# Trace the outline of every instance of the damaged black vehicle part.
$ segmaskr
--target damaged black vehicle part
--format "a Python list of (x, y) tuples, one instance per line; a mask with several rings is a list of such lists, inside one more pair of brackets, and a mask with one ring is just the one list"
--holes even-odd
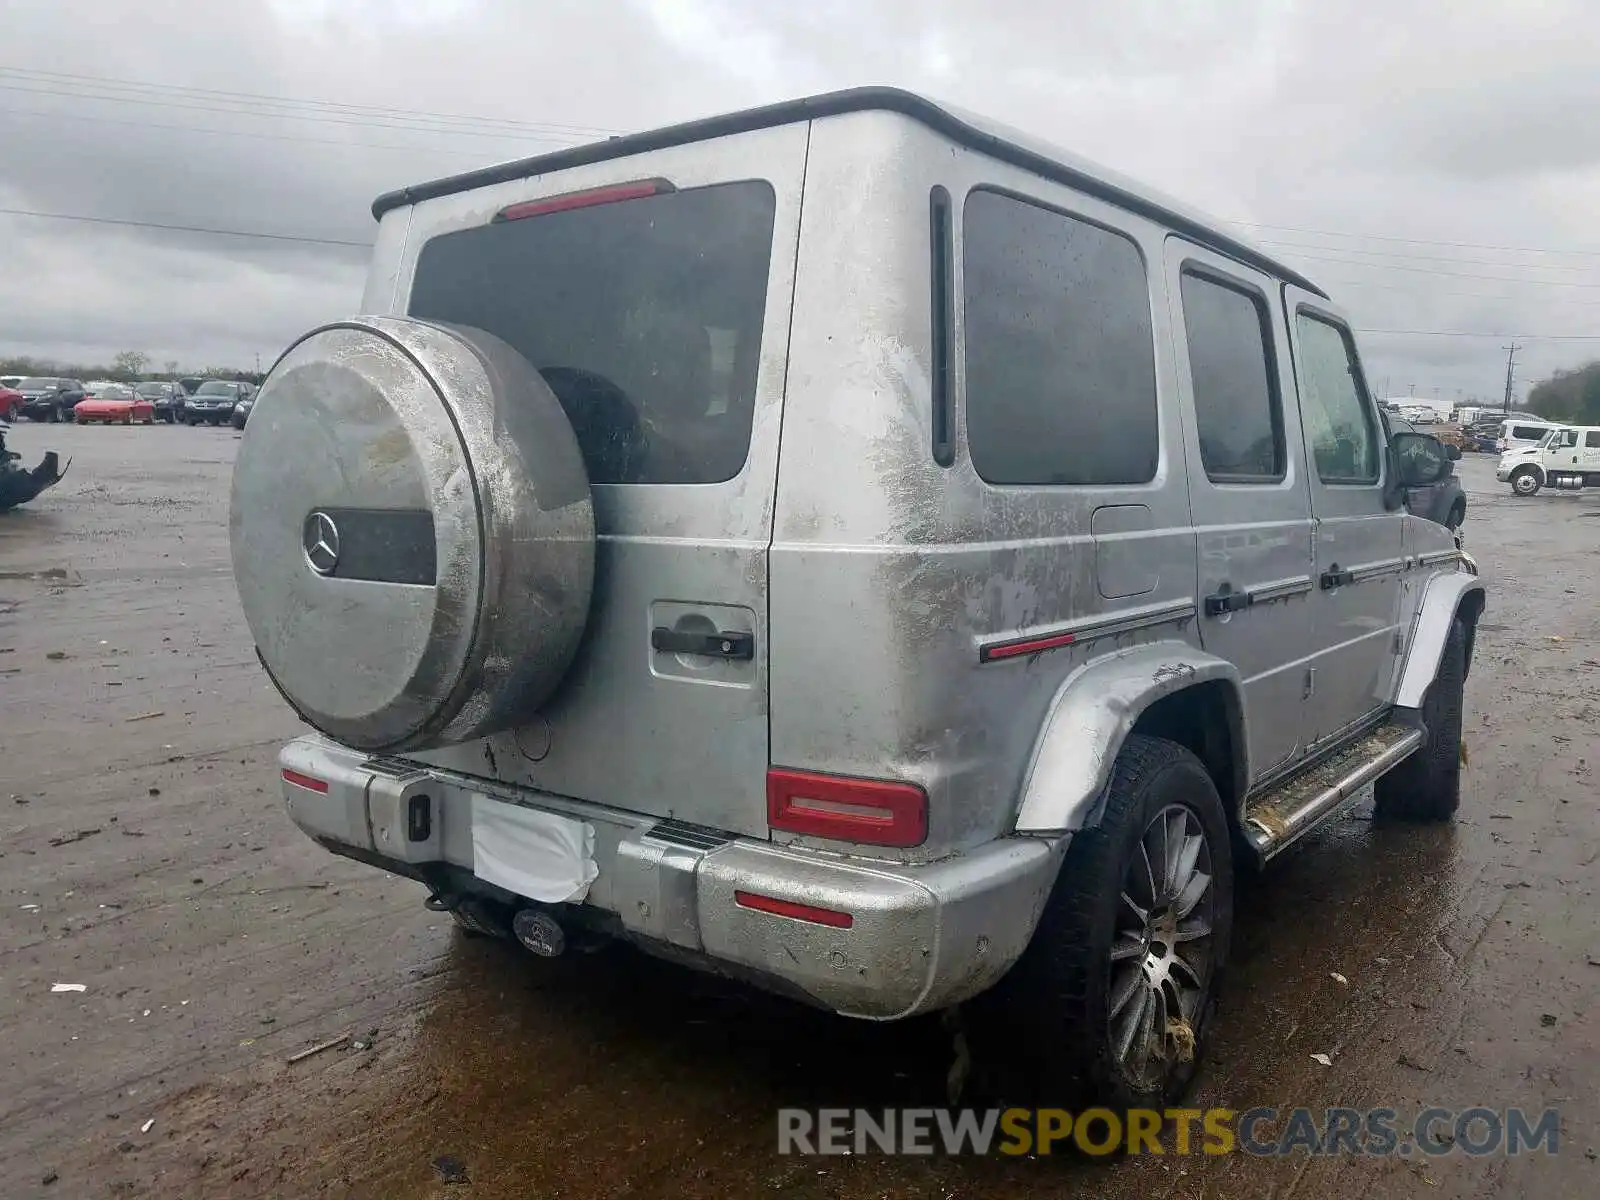
[(38, 466), (30, 470), (19, 465), (20, 454), (7, 449), (5, 441), (8, 424), (0, 420), (0, 512), (27, 502), (60, 481), (66, 473), (66, 466), (61, 464), (57, 452), (48, 450)]

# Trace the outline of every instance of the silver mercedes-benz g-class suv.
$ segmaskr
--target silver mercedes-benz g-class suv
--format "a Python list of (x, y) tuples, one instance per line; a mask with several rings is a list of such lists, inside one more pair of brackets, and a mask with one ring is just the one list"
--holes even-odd
[(309, 332), (282, 355), (259, 394), (234, 470), (231, 535), (238, 590), (264, 669), (313, 733), (282, 749), (282, 790), (294, 822), (331, 851), (415, 878), (466, 927), (514, 934), (541, 954), (605, 933), (862, 1018), (895, 1019), (976, 1000), (1048, 1095), (1131, 1106), (1171, 1100), (1192, 1075), (1230, 939), (1236, 868), (1271, 857), (1368, 794), (1384, 816), (1443, 821), (1458, 807), (1463, 685), (1485, 596), (1474, 564), (1444, 528), (1406, 513), (1405, 490), (1437, 481), (1449, 461), (1436, 439), (1409, 432), (1385, 441), (1349, 324), (1318, 286), (1198, 215), (1062, 151), (899, 90), (847, 91), (588, 145), (384, 195), (362, 315)]

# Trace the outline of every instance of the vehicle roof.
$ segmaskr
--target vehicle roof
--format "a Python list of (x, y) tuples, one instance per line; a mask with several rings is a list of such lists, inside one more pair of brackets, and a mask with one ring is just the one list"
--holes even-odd
[(1076, 188), (1122, 208), (1154, 220), (1206, 246), (1326, 298), (1327, 293), (1297, 271), (1239, 237), (1222, 232), (1221, 223), (1120, 174), (1005, 125), (902, 89), (876, 86), (842, 90), (622, 136), (447, 177), (385, 193), (372, 204), (373, 217), (420, 201), (589, 164), (743, 132), (854, 112), (879, 110), (900, 113), (967, 147)]

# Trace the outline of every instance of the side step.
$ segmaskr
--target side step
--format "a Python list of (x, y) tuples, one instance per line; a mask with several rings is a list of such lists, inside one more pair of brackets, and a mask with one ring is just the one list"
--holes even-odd
[(1317, 761), (1314, 765), (1247, 801), (1243, 834), (1264, 863), (1344, 807), (1359, 798), (1365, 787), (1424, 745), (1424, 730), (1392, 720), (1369, 730), (1347, 746)]

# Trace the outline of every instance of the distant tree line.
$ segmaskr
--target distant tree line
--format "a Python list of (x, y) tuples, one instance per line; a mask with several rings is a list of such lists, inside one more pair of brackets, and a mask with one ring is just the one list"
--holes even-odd
[(182, 378), (210, 378), (261, 383), (264, 377), (258, 373), (229, 366), (210, 366), (192, 370), (182, 369), (176, 360), (165, 361), (160, 370), (153, 369), (149, 356), (139, 351), (123, 351), (115, 356), (110, 364), (74, 363), (30, 357), (0, 357), (0, 374), (125, 382), (145, 380), (176, 380)]
[(1600, 425), (1600, 361), (1594, 361), (1575, 369), (1558, 371), (1529, 390), (1527, 408), (1548, 419), (1583, 425)]

